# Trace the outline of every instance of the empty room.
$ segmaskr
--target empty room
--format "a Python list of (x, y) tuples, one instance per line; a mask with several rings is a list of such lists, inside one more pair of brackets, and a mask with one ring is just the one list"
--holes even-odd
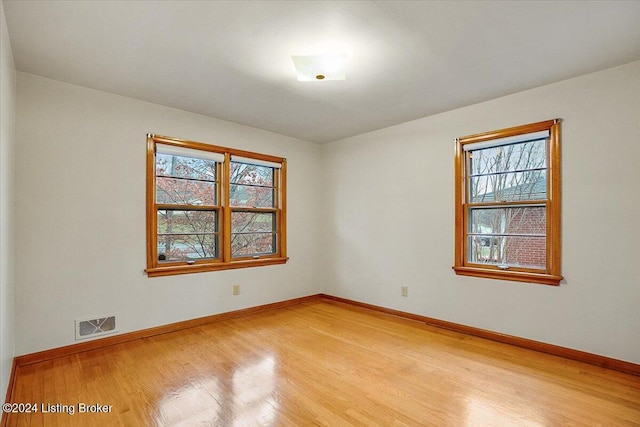
[(0, 390), (5, 396), (1, 426), (640, 426), (640, 19), (640, 1), (232, 1), (0, 0)]

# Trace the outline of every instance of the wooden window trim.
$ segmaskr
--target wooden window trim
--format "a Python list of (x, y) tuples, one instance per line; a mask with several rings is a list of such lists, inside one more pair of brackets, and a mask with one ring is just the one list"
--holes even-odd
[[(283, 264), (287, 262), (286, 247), (286, 159), (279, 157), (170, 137), (147, 134), (146, 179), (147, 183), (146, 204), (147, 226), (147, 267), (145, 271), (149, 277), (153, 277), (223, 270)], [(198, 260), (192, 263), (184, 261), (159, 263), (157, 257), (157, 210), (166, 205), (156, 203), (155, 194), (156, 183), (155, 154), (157, 143), (223, 154), (225, 159), (223, 164), (218, 163), (218, 202), (216, 207), (205, 208), (217, 211), (219, 216), (219, 258), (212, 260)], [(276, 254), (262, 255), (258, 258), (249, 257), (231, 258), (231, 213), (232, 209), (229, 205), (230, 156), (237, 156), (281, 164), (281, 168), (277, 169), (274, 177), (276, 189), (276, 206), (272, 208), (247, 208), (251, 211), (276, 212)], [(204, 209), (198, 206), (189, 206), (189, 209)]]
[[(560, 166), (560, 119), (556, 119), (456, 138), (455, 148), (455, 256), (453, 270), (459, 275), (551, 285), (557, 286), (563, 278), (561, 274), (561, 201)], [(539, 202), (545, 205), (547, 210), (546, 251), (546, 267), (545, 271), (533, 269), (511, 267), (506, 271), (494, 265), (472, 263), (468, 261), (466, 232), (468, 226), (467, 191), (468, 168), (467, 157), (463, 149), (463, 145), (535, 132), (549, 130), (550, 135), (547, 144), (547, 199)], [(510, 206), (519, 202), (509, 202)]]

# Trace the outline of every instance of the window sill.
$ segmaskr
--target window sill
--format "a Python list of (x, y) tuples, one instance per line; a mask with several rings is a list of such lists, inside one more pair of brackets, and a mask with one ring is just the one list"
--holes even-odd
[(273, 265), (282, 264), (286, 263), (289, 257), (269, 257), (271, 258), (254, 259), (233, 261), (224, 263), (220, 262), (216, 263), (206, 263), (187, 265), (176, 265), (160, 266), (146, 269), (147, 277), (156, 277), (174, 275), (223, 270)]
[(461, 266), (454, 266), (453, 269), (457, 275), (469, 276), (494, 279), (533, 283), (556, 286), (559, 286), (560, 282), (563, 278), (562, 276), (549, 274), (519, 271), (507, 271), (496, 269)]

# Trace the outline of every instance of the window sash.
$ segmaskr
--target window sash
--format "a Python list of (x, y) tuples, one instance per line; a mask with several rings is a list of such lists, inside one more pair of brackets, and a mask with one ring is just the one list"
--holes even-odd
[[(279, 245), (279, 234), (278, 230), (279, 218), (280, 213), (278, 209), (258, 209), (232, 208), (231, 211), (232, 222), (234, 214), (245, 213), (250, 215), (254, 214), (253, 220), (261, 216), (266, 216), (271, 215), (271, 220), (270, 229), (254, 229), (250, 226), (251, 218), (248, 224), (241, 230), (234, 230), (232, 223), (231, 236), (231, 255), (233, 259), (251, 258), (253, 259), (266, 256), (272, 256), (277, 253)], [(242, 240), (243, 235), (247, 237), (251, 235), (263, 235), (265, 238), (268, 234), (272, 236), (270, 251), (258, 250), (242, 253), (234, 252), (234, 243), (238, 243), (238, 240)], [(249, 241), (249, 244), (254, 243)], [(249, 227), (248, 231), (246, 227)]]
[[(501, 268), (523, 268), (528, 270), (546, 272), (547, 236), (547, 211), (546, 204), (532, 203), (521, 203), (515, 206), (491, 205), (475, 206), (467, 205), (466, 218), (467, 228), (465, 233), (466, 245), (466, 258), (469, 265), (495, 265)], [(518, 241), (522, 242), (520, 246), (513, 242)]]
[[(163, 210), (168, 217), (169, 211), (178, 215), (172, 221), (167, 217), (166, 224), (157, 223), (156, 246), (156, 255), (159, 264), (166, 265), (170, 263), (193, 263), (203, 261), (219, 259), (220, 247), (220, 208), (205, 208), (193, 209), (189, 206), (180, 207), (172, 206), (168, 208), (164, 206), (158, 206), (156, 220), (160, 217)], [(201, 224), (197, 224), (198, 218), (192, 220), (187, 214), (192, 214), (206, 216), (207, 212), (213, 214), (212, 223), (206, 217), (201, 219)], [(183, 257), (171, 256), (176, 250), (185, 252)], [(164, 251), (160, 252), (163, 240), (165, 244)], [(174, 243), (174, 248), (165, 246)], [(161, 230), (163, 224), (166, 230)], [(202, 227), (197, 230), (196, 225)], [(188, 240), (196, 238), (192, 242)]]
[[(247, 163), (247, 161), (239, 161), (237, 156), (231, 156), (231, 161), (228, 166), (230, 170), (245, 172), (254, 172), (248, 176), (255, 177), (247, 180), (245, 177), (229, 176), (228, 195), (228, 204), (232, 209), (241, 208), (263, 208), (268, 209), (277, 208), (278, 204), (278, 185), (280, 174), (280, 167), (276, 168), (272, 167), (273, 162), (255, 162)], [(269, 175), (265, 176), (261, 176), (260, 169), (265, 170), (270, 170)], [(259, 178), (255, 178), (256, 175), (263, 179), (267, 177), (266, 182), (261, 182)], [(247, 195), (247, 200), (241, 199), (243, 193)], [(250, 161), (252, 159), (242, 158), (241, 159)]]
[[(547, 167), (518, 168), (514, 169), (497, 167), (493, 172), (482, 174), (466, 173), (465, 210), (465, 257), (467, 265), (476, 265), (480, 267), (492, 265), (502, 269), (522, 269), (533, 272), (546, 273), (546, 254), (548, 250), (546, 242), (547, 232), (534, 234), (517, 234), (504, 232), (486, 233), (473, 233), (473, 213), (481, 211), (505, 212), (500, 224), (492, 224), (492, 227), (502, 227), (506, 230), (512, 225), (507, 211), (514, 210), (524, 216), (523, 209), (545, 208), (544, 214), (546, 223), (548, 196)], [(550, 131), (540, 131), (532, 133), (501, 138), (468, 145), (464, 153), (466, 170), (472, 172), (471, 162), (473, 153), (495, 147), (522, 145), (534, 141), (546, 140)], [(482, 182), (483, 177), (506, 178), (492, 191), (474, 195), (472, 188), (474, 180)], [(545, 193), (533, 192), (533, 188), (541, 178), (536, 176), (536, 182), (527, 182), (526, 174), (544, 171), (544, 192)], [(544, 238), (543, 253), (538, 252), (539, 238)], [(485, 254), (487, 248), (476, 243), (487, 239), (489, 254)], [(519, 192), (517, 187), (524, 189), (531, 187), (529, 191)], [(525, 176), (524, 180), (512, 179), (519, 176)], [(521, 247), (513, 242), (522, 240)], [(488, 179), (487, 185), (496, 184)], [(519, 202), (516, 206), (509, 202)], [(500, 244), (492, 244), (496, 239)], [(526, 262), (527, 257), (533, 262)], [(544, 255), (545, 260), (539, 260)], [(477, 201), (481, 197), (483, 202)], [(488, 196), (488, 202), (484, 201)]]

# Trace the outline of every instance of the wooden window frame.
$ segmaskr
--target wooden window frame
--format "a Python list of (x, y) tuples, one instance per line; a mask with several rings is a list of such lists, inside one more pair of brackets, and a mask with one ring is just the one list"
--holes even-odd
[[(147, 267), (145, 271), (149, 277), (163, 276), (232, 269), (281, 264), (287, 263), (286, 246), (286, 159), (279, 157), (170, 137), (148, 134), (147, 139), (146, 177), (147, 185), (146, 203), (147, 229)], [(162, 262), (158, 261), (157, 238), (157, 210), (165, 206), (156, 202), (156, 172), (155, 159), (157, 143), (178, 147), (222, 154), (225, 158), (223, 163), (218, 163), (217, 170), (217, 206), (208, 210), (217, 210), (219, 231), (218, 250), (218, 258), (214, 259), (187, 261), (170, 261)], [(274, 181), (275, 189), (274, 208), (265, 209), (276, 214), (276, 253), (248, 257), (232, 258), (231, 249), (231, 232), (232, 228), (231, 217), (232, 208), (229, 203), (229, 188), (231, 156), (235, 156), (280, 164), (280, 169), (274, 169)], [(233, 210), (266, 210), (257, 208), (233, 208)]]
[[(561, 274), (561, 194), (560, 171), (560, 119), (546, 121), (461, 137), (456, 139), (455, 148), (455, 257), (453, 269), (459, 275), (533, 283), (557, 286), (563, 278)], [(500, 139), (545, 130), (549, 131), (547, 142), (547, 199), (536, 201), (546, 206), (546, 268), (542, 269), (511, 267), (504, 269), (496, 265), (469, 262), (467, 237), (469, 222), (468, 191), (469, 169), (468, 154), (463, 150), (464, 145)]]

